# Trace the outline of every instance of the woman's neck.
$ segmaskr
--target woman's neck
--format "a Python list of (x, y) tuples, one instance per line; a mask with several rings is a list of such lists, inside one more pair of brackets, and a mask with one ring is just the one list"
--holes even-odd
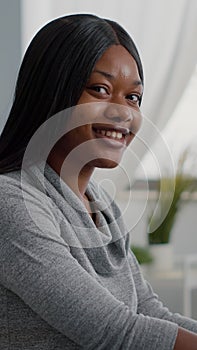
[(72, 163), (67, 161), (63, 161), (57, 157), (52, 153), (51, 152), (47, 160), (48, 163), (51, 167), (61, 178), (71, 189), (82, 201), (82, 202), (86, 201), (87, 203), (86, 190), (94, 169), (93, 167), (87, 165), (85, 166), (81, 169), (79, 168), (79, 164)]

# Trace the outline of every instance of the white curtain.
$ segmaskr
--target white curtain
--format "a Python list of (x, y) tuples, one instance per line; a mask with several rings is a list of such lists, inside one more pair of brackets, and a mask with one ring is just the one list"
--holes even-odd
[[(70, 1), (60, 0), (36, 0), (32, 1), (22, 0), (22, 41), (23, 49), (25, 49), (30, 39), (41, 26), (53, 18), (70, 13), (92, 13), (115, 20), (124, 26), (134, 39), (141, 55), (144, 67), (145, 75), (145, 91), (143, 103), (143, 111), (144, 115), (157, 125), (160, 130), (164, 127), (176, 106), (193, 71), (197, 60), (197, 0), (122, 0), (118, 2), (102, 0), (97, 1), (87, 0), (75, 0)], [(131, 149), (125, 156), (122, 163), (126, 173), (126, 177), (132, 178), (135, 170), (143, 155), (151, 145), (154, 139), (158, 134), (150, 123), (145, 122), (137, 140), (131, 145)], [(124, 188), (127, 181), (125, 177), (120, 183), (119, 178), (124, 171), (120, 168), (115, 171), (109, 171), (110, 176), (119, 186), (119, 188)], [(100, 170), (97, 177), (100, 178)], [(104, 172), (108, 177), (108, 172)]]

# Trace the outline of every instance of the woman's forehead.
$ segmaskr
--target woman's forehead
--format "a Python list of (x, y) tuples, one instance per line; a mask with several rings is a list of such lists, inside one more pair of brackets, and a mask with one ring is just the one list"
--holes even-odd
[(142, 85), (142, 83), (139, 75), (138, 68), (136, 62), (129, 52), (121, 45), (113, 45), (105, 51), (101, 57), (96, 63), (92, 73), (98, 75), (102, 75), (106, 78), (112, 81), (119, 77), (126, 79), (132, 79), (135, 85)]

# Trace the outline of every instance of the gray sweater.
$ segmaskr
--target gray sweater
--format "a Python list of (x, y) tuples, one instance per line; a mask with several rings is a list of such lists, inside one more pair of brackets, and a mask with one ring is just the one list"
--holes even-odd
[(96, 213), (96, 226), (81, 202), (65, 183), (61, 183), (58, 175), (47, 165), (43, 179), (39, 169), (23, 175), (22, 185), (19, 171), (0, 176), (0, 333), (0, 350), (64, 350), (69, 349), (120, 350), (162, 350), (173, 349), (179, 325), (197, 333), (197, 322), (169, 312), (161, 303), (141, 274), (138, 264), (130, 249), (129, 236), (122, 220), (119, 209), (107, 194), (93, 182), (89, 184), (87, 192)]

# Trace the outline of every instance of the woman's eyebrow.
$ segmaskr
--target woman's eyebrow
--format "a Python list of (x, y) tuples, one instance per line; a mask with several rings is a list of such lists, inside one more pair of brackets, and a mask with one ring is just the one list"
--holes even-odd
[[(107, 78), (113, 80), (115, 79), (115, 76), (107, 72), (100, 70), (94, 70), (93, 73), (98, 73)], [(141, 86), (139, 85), (143, 86), (142, 82), (140, 81), (142, 80), (134, 80), (133, 82), (132, 80), (132, 85), (137, 86)]]

